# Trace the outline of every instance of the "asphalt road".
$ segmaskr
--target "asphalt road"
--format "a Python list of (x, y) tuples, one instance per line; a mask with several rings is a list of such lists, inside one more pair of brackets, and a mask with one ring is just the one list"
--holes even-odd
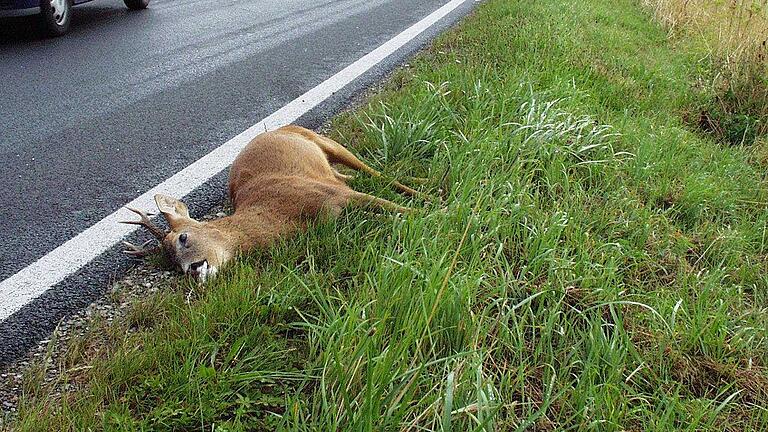
[[(153, 0), (148, 11), (129, 12), (120, 0), (98, 0), (76, 8), (69, 35), (51, 40), (40, 36), (31, 18), (0, 19), (0, 180), (3, 186), (0, 198), (0, 281), (10, 276), (319, 83), (443, 5), (448, 0)], [(115, 250), (105, 255), (0, 324), (0, 364), (11, 361), (48, 334), (58, 320), (102, 294), (110, 279), (120, 274), (128, 264)], [(308, 127), (318, 126), (439, 32), (468, 12), (473, 2), (468, 3), (369, 73), (298, 121)], [(201, 214), (224, 198), (225, 172), (189, 197), (192, 214)]]

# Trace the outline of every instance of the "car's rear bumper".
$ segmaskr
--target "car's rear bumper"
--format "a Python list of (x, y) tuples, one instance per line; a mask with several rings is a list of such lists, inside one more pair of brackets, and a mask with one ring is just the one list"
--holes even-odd
[(0, 0), (0, 17), (11, 16), (21, 16), (35, 14), (40, 12), (40, 0)]
[(35, 15), (40, 13), (40, 6), (22, 9), (0, 10), (0, 18), (5, 17), (13, 17), (24, 16)]

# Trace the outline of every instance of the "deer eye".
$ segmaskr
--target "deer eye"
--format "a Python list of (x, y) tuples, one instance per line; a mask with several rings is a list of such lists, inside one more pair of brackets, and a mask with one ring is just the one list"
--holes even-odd
[(179, 241), (182, 245), (186, 245), (186, 244), (188, 240), (188, 234), (186, 233), (182, 233), (179, 237)]

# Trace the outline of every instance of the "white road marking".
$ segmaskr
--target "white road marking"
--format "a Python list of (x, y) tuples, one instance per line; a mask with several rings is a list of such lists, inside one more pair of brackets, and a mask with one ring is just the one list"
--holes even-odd
[[(272, 130), (291, 123), (314, 108), (360, 76), (371, 69), (464, 3), (471, 0), (452, 0), (423, 19), (326, 80), (281, 108), (168, 179), (149, 190), (126, 205), (133, 208), (154, 209), (153, 197), (157, 192), (180, 198), (185, 196), (230, 165), (242, 148), (256, 136), (266, 130)], [(0, 283), (0, 321), (4, 320), (52, 287), (77, 271), (137, 229), (133, 226), (119, 224), (123, 220), (133, 220), (135, 215), (122, 207), (12, 276)]]

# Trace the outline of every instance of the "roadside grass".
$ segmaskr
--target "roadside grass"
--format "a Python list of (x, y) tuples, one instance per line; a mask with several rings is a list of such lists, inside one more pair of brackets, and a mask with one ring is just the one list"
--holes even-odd
[[(723, 146), (686, 128), (683, 116), (698, 96), (690, 90), (697, 71), (695, 54), (670, 47), (665, 33), (634, 1), (562, 0), (520, 1), (488, 0), (468, 19), (395, 75), (367, 107), (337, 117), (330, 134), (392, 177), (428, 177), (432, 202), (411, 202), (420, 212), (406, 217), (350, 212), (271, 249), (244, 257), (205, 288), (180, 278), (159, 295), (136, 305), (130, 319), (102, 327), (107, 338), (98, 351), (83, 347), (62, 378), (79, 390), (57, 397), (32, 385), (21, 407), (15, 430), (308, 430), (633, 430), (768, 430), (768, 273), (766, 149)], [(357, 176), (352, 186), (403, 202), (378, 180)]]
[(668, 29), (672, 42), (687, 45), (687, 49), (702, 52), (697, 86), (704, 97), (705, 102), (697, 107), (699, 112), (692, 112), (688, 122), (695, 124), (726, 142), (734, 144), (752, 144), (757, 138), (768, 134), (768, 0), (733, 0), (723, 1), (701, 0), (642, 0), (643, 4), (650, 8), (654, 16)]

